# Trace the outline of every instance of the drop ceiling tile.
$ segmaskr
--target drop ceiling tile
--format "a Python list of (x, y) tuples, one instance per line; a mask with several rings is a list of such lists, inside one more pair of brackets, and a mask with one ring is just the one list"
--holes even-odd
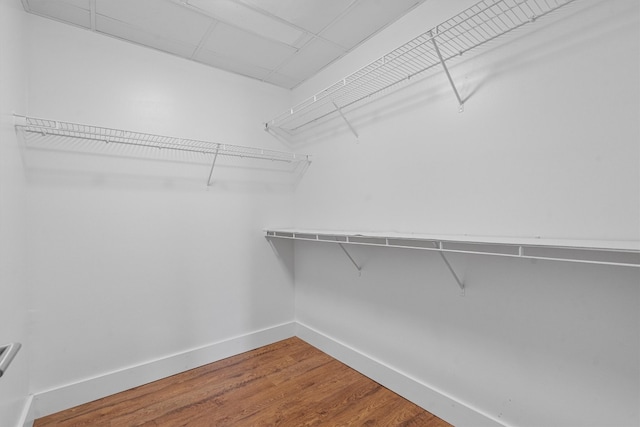
[(196, 45), (197, 46), (213, 21), (212, 19), (180, 5), (169, 1), (147, 0), (96, 0), (96, 13), (138, 28), (147, 33), (160, 36), (165, 39)]
[(304, 33), (304, 35), (293, 44), (294, 47), (299, 48), (303, 47), (305, 45), (312, 40), (315, 36), (309, 33)]
[(28, 3), (30, 11), (34, 13), (46, 16), (58, 20), (81, 26), (86, 28), (90, 28), (91, 24), (90, 7), (89, 0), (30, 0)]
[[(295, 87), (383, 27), (425, 0), (22, 0), (26, 10), (40, 15), (87, 28), (91, 27), (91, 6), (95, 5), (95, 31), (187, 58), (192, 58), (202, 63), (266, 81), (284, 87)], [(216, 13), (226, 14), (226, 18), (215, 19)], [(320, 32), (320, 38), (313, 34)]]
[(334, 60), (338, 58), (346, 52), (344, 50), (332, 44), (319, 39), (315, 39), (306, 45), (295, 55), (281, 67), (277, 71), (285, 75), (304, 80), (312, 75)]
[(274, 72), (267, 76), (263, 81), (288, 89), (292, 89), (302, 82), (303, 80), (284, 75), (280, 73)]
[(262, 80), (269, 75), (270, 70), (252, 65), (240, 62), (231, 58), (227, 58), (205, 49), (201, 49), (193, 59), (204, 64), (236, 73)]
[(261, 9), (273, 15), (278, 16), (291, 23), (312, 33), (317, 34), (345, 11), (353, 1), (339, 0), (240, 0), (244, 3), (256, 8)]
[(65, 2), (80, 8), (82, 8), (90, 10), (90, 0), (64, 0)]
[[(49, 1), (43, 0), (39, 0), (40, 2), (45, 1), (48, 3), (55, 2), (53, 1), (60, 3), (65, 3), (71, 6), (87, 10), (90, 10), (90, 0), (55, 0)], [(28, 0), (28, 3), (32, 3), (35, 1), (33, 0)]]
[(188, 5), (193, 7), (218, 20), (254, 33), (272, 40), (287, 44), (292, 46), (304, 33), (304, 32), (285, 22), (261, 11), (250, 7), (244, 4), (231, 0), (188, 0)]
[(96, 15), (96, 31), (140, 44), (177, 55), (188, 58), (190, 57), (196, 48), (196, 46), (163, 38), (156, 35), (145, 32), (139, 28), (115, 19), (110, 18), (100, 15)]
[(262, 38), (256, 35), (235, 27), (222, 23), (218, 23), (202, 47), (221, 56), (245, 63), (252, 63), (260, 67), (268, 69), (272, 69), (278, 66), (286, 59), (296, 53), (297, 49), (287, 45)]
[(358, 2), (349, 12), (322, 32), (321, 36), (326, 39), (338, 44), (348, 50), (353, 48), (360, 43), (409, 11), (410, 9), (425, 0), (396, 0), (392, 1), (382, 0), (368, 0)]

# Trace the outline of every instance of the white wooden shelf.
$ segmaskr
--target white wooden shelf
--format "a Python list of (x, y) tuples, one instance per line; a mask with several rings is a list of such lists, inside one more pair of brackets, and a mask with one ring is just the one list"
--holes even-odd
[[(22, 130), (26, 135), (33, 135), (59, 137), (92, 141), (101, 144), (120, 144), (166, 150), (173, 150), (182, 152), (199, 153), (210, 156), (212, 160), (211, 169), (207, 183), (211, 184), (211, 178), (217, 158), (223, 156), (239, 158), (254, 159), (291, 163), (310, 162), (310, 156), (292, 153), (228, 144), (158, 135), (70, 122), (14, 115), (16, 129)], [(26, 140), (27, 144), (30, 140), (27, 136)], [(48, 143), (45, 137), (44, 144)], [(53, 138), (48, 141), (53, 143)], [(38, 139), (42, 144), (42, 138)]]
[(482, 236), (436, 235), (390, 232), (355, 232), (288, 229), (266, 229), (265, 234), (266, 238), (300, 240), (333, 243), (424, 250), (445, 253), (459, 253), (570, 262), (619, 266), (640, 268), (640, 241), (569, 240), (565, 239), (525, 238)]
[[(277, 116), (265, 124), (265, 130), (279, 129), (289, 134), (294, 134), (308, 125), (329, 116), (340, 116), (347, 121), (343, 113), (344, 109), (358, 104), (378, 94), (385, 93), (396, 86), (408, 81), (430, 69), (442, 66), (452, 86), (461, 108), (464, 102), (457, 90), (447, 68), (447, 62), (465, 53), (516, 29), (533, 22), (540, 18), (576, 0), (482, 0), (473, 6), (408, 42)], [(347, 120), (352, 132), (357, 135)]]

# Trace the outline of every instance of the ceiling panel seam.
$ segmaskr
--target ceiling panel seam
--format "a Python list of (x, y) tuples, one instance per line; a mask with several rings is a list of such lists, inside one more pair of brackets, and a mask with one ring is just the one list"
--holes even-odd
[(91, 31), (96, 31), (96, 0), (90, 0), (90, 25)]
[(218, 23), (219, 22), (214, 19), (213, 19), (203, 36), (195, 49), (190, 57), (190, 59), (195, 59), (196, 55), (200, 52)]
[[(218, 17), (206, 12), (199, 8), (182, 1), (179, 1), (179, 4), (189, 10), (198, 14), (222, 23), (229, 26), (269, 41), (284, 46), (291, 47), (297, 49), (296, 47), (282, 41), (273, 38), (268, 36), (263, 35), (257, 32), (240, 26), (229, 20)], [(298, 28), (287, 21), (282, 21), (292, 27), (304, 33), (309, 33), (305, 29)]]
[[(348, 7), (344, 10), (330, 22), (318, 32), (319, 37), (324, 31), (332, 26), (337, 22), (344, 18), (355, 6), (360, 0), (352, 0)], [(344, 46), (339, 46), (344, 49)], [(337, 45), (334, 41), (332, 43)]]
[[(403, 0), (396, 2), (381, 0), (114, 0), (20, 0), (26, 12), (142, 46), (209, 66), (289, 89), (296, 87), (346, 54), (425, 0)], [(375, 5), (374, 1), (383, 1), (384, 7), (368, 7), (366, 14), (359, 11), (366, 5)], [(361, 41), (357, 43), (346, 42), (353, 39)]]

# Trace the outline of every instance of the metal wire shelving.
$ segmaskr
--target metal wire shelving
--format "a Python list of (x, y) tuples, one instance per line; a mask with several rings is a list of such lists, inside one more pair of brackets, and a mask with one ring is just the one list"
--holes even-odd
[(212, 156), (211, 168), (208, 179), (207, 184), (211, 184), (212, 173), (218, 158), (223, 156), (236, 158), (265, 160), (278, 162), (291, 163), (310, 162), (310, 156), (286, 152), (236, 145), (159, 135), (62, 121), (14, 115), (15, 127), (29, 134), (39, 134), (43, 136), (53, 136), (111, 144), (115, 144), (191, 153), (198, 153)]
[(346, 121), (353, 133), (357, 134), (344, 115), (343, 109), (360, 104), (362, 102), (410, 80), (428, 70), (442, 65), (462, 110), (464, 101), (459, 94), (447, 68), (447, 62), (465, 53), (565, 6), (576, 0), (483, 0), (408, 42), (277, 116), (265, 124), (265, 130), (280, 129), (289, 134), (294, 134), (308, 125), (326, 117), (339, 115)]
[(554, 239), (483, 236), (444, 235), (389, 232), (365, 232), (271, 228), (263, 230), (267, 239), (286, 239), (337, 244), (360, 274), (362, 267), (344, 245), (368, 246), (433, 251), (438, 253), (455, 280), (464, 296), (465, 283), (446, 257), (447, 253), (455, 253), (538, 260), (553, 261), (640, 268), (640, 241), (621, 241)]

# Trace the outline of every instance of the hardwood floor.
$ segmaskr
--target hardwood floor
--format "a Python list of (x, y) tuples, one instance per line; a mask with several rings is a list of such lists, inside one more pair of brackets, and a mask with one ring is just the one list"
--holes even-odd
[(450, 425), (299, 339), (292, 338), (285, 340), (83, 405), (36, 420), (34, 427), (69, 426), (196, 426), (409, 426), (445, 427)]

